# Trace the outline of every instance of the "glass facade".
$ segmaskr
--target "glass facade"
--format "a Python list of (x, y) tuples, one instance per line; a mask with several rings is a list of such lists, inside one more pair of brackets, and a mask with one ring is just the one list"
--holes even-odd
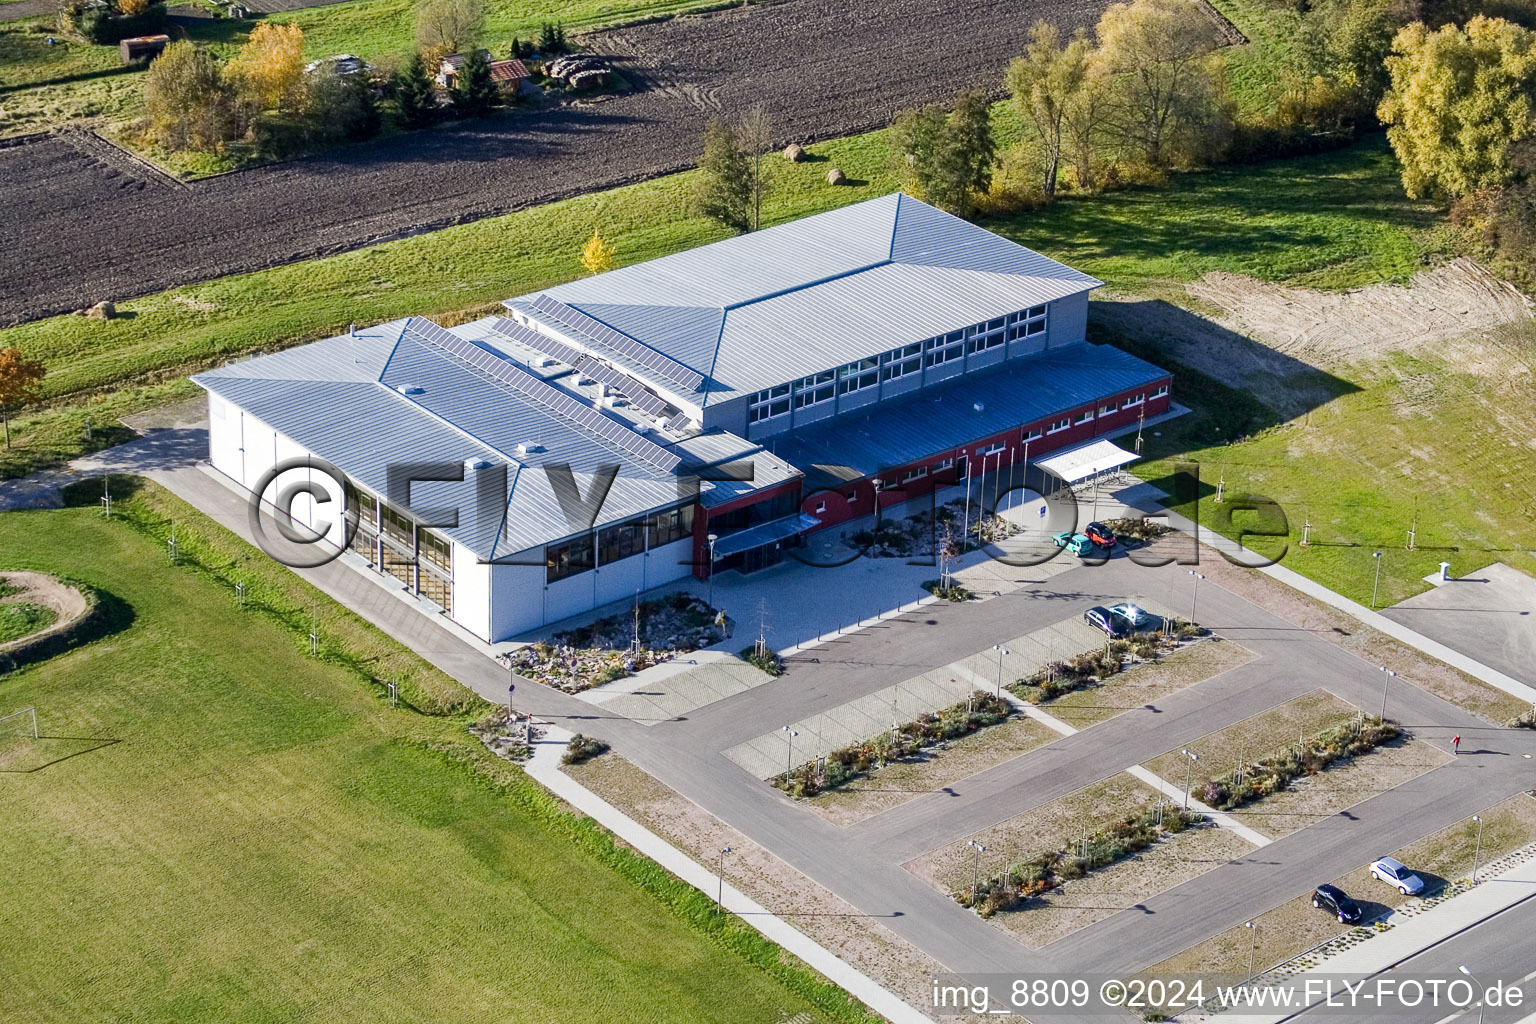
[(659, 513), (648, 518), (646, 524), (648, 546), (653, 549), (692, 535), (694, 510), (695, 506), (689, 505)]
[(599, 530), (598, 535), (598, 546), (599, 564), (604, 565), (645, 551), (646, 519), (640, 518)]

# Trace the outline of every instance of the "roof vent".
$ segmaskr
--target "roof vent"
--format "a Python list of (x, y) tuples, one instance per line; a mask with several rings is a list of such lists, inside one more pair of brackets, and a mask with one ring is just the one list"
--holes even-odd
[(464, 460), (464, 469), (468, 472), (475, 472), (486, 469), (491, 468), (493, 464), (491, 461), (481, 458), (469, 458)]
[(973, 404), (973, 408), (975, 412), (980, 413), (984, 411), (985, 407), (984, 403), (979, 401)]
[(544, 450), (542, 445), (536, 442), (524, 442), (517, 445), (517, 452), (520, 454), (530, 454), (540, 452)]
[(403, 395), (419, 395), (424, 393), (424, 389), (419, 386), (401, 384), (394, 386), (394, 390)]

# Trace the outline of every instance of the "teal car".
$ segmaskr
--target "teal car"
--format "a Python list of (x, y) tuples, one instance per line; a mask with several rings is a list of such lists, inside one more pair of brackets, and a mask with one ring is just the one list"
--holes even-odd
[(1094, 553), (1094, 543), (1086, 534), (1075, 532), (1065, 531), (1053, 534), (1052, 538), (1057, 547), (1064, 549), (1077, 556), (1082, 557)]

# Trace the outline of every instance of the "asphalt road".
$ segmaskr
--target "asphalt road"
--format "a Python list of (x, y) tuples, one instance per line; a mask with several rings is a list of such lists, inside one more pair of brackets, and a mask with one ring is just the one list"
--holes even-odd
[(1332, 1021), (1390, 1020), (1394, 1024), (1473, 1024), (1481, 1019), (1486, 1024), (1514, 1024), (1536, 1014), (1536, 944), (1531, 938), (1536, 932), (1536, 895), (1460, 933), (1425, 950), (1377, 976), (1400, 982), (1407, 979), (1458, 978), (1460, 966), (1468, 966), (1481, 989), (1491, 988), (1497, 981), (1520, 988), (1524, 999), (1519, 1007), (1492, 1005), (1481, 1007), (1474, 1005), (1460, 1011), (1442, 1006), (1395, 1006), (1381, 1015), (1343, 1015), (1320, 1005), (1288, 1019), (1313, 1024)]
[(585, 105), (529, 111), (385, 139), (312, 157), (184, 185), (166, 180), (101, 147), (50, 135), (0, 148), (0, 324), (10, 324), (189, 283), (341, 251), (677, 171), (694, 164), (707, 119), (765, 105), (781, 142), (823, 140), (883, 125), (901, 108), (948, 99), (963, 88), (1000, 89), (1004, 67), (1023, 49), (1032, 21), (1045, 16), (1068, 30), (1093, 24), (1109, 0), (964, 0), (938, 5), (916, 0), (874, 0), (854, 6), (783, 0), (598, 33), (585, 38), (594, 51), (611, 54), (639, 90)]

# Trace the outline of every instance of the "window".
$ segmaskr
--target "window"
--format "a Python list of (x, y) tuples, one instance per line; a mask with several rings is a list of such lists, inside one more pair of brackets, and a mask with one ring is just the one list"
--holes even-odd
[(547, 547), (547, 582), (551, 583), (593, 568), (593, 536), (589, 533), (558, 544), (552, 544)]
[(934, 466), (936, 472), (947, 470), (953, 468), (954, 464), (954, 458), (946, 458)]
[(349, 481), (345, 485), (345, 498), (348, 509), (357, 513), (360, 526), (373, 530), (377, 530), (377, 503), (373, 497), (363, 492)]
[(1094, 417), (1094, 412), (1090, 409), (1082, 412), (1077, 415), (1075, 422), (1080, 425), (1091, 421)]
[(880, 379), (879, 369), (880, 365), (879, 357), (860, 360), (846, 365), (838, 369), (838, 390), (840, 394), (846, 394), (877, 386)]
[(786, 384), (759, 392), (754, 396), (749, 407), (749, 423), (755, 423), (785, 415), (790, 411), (790, 400), (791, 386)]
[(451, 614), (452, 610), (452, 589), (451, 582), (428, 571), (422, 571), (420, 575), (419, 593)]
[(964, 355), (965, 330), (958, 330), (936, 338), (929, 339), (925, 344), (926, 352), (925, 365), (931, 367), (960, 358)]
[(847, 491), (846, 498), (850, 504), (857, 502), (859, 493), (857, 489)]
[(1160, 385), (1154, 389), (1151, 396), (1153, 399), (1164, 396), (1168, 394), (1168, 387), (1165, 385)]
[(917, 468), (903, 474), (901, 478), (901, 483), (908, 483), (925, 477), (929, 474), (927, 468)]
[(1042, 436), (1042, 431), (1038, 428), (1027, 428), (1022, 433), (1022, 440), (1026, 442), (1038, 439)]
[(815, 508), (815, 514), (820, 515), (826, 512), (826, 501), (819, 501)]
[(1144, 394), (1140, 393), (1122, 400), (1121, 409), (1130, 408), (1141, 404), (1144, 400)]
[(1117, 410), (1116, 406), (1113, 402), (1100, 406), (1099, 413), (1100, 416), (1106, 416), (1114, 414)]
[(1070, 419), (1063, 419), (1051, 423), (1048, 427), (1046, 433), (1051, 434), (1068, 429), (1071, 425)]
[(414, 551), (414, 530), (410, 519), (386, 504), (381, 503), (381, 516), (383, 528), (383, 534), (386, 539), (394, 542), (406, 551)]
[(695, 505), (690, 505), (668, 510), (649, 517), (646, 522), (649, 545), (651, 550), (692, 535)]
[(903, 347), (887, 353), (882, 358), (882, 379), (888, 381), (920, 371), (922, 367), (922, 342)]
[(644, 552), (646, 525), (646, 519), (640, 518), (605, 528), (598, 533), (598, 564), (603, 565)]
[(1017, 314), (1017, 322), (1009, 328), (1008, 337), (1010, 341), (1044, 332), (1047, 327), (1047, 306), (1039, 305)]
[(803, 378), (794, 385), (794, 405), (796, 409), (804, 408), (820, 404), (831, 400), (835, 397), (836, 387), (835, 383), (836, 371), (827, 371)]
[(419, 535), (419, 556), (423, 563), (438, 568), (445, 574), (452, 576), (452, 547), (450, 541), (428, 530), (420, 530)]
[(998, 442), (984, 449), (980, 449), (976, 454), (983, 456), (988, 456), (999, 453), (1005, 450), (1008, 446), (1006, 442)]

